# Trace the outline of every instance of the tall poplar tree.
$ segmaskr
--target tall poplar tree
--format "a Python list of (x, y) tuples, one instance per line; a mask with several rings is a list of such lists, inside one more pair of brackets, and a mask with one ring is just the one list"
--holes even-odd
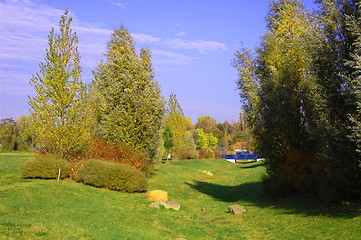
[(323, 38), (317, 53), (318, 57), (316, 67), (318, 82), (321, 87), (321, 92), (325, 105), (322, 112), (328, 119), (324, 122), (325, 130), (325, 138), (323, 143), (326, 148), (325, 154), (327, 165), (325, 169), (326, 174), (322, 188), (325, 193), (325, 197), (331, 199), (337, 200), (344, 199), (348, 200), (361, 199), (361, 192), (359, 187), (361, 183), (361, 169), (359, 166), (359, 156), (357, 152), (357, 140), (349, 136), (355, 136), (358, 123), (351, 120), (357, 120), (357, 109), (360, 99), (357, 95), (357, 79), (359, 75), (357, 56), (359, 52), (358, 37), (360, 29), (359, 5), (358, 1), (350, 0), (318, 0), (321, 8), (318, 18), (320, 22)]
[(133, 39), (127, 29), (123, 26), (113, 32), (110, 40), (107, 45), (107, 51), (105, 54), (105, 60), (100, 63), (95, 74), (95, 81), (96, 87), (99, 93), (100, 105), (99, 133), (101, 137), (111, 142), (121, 142), (132, 148), (139, 150), (148, 155), (149, 165), (150, 167), (158, 153), (157, 152), (161, 138), (161, 129), (164, 110), (164, 103), (160, 91), (159, 83), (154, 79), (154, 73), (151, 61), (151, 52), (147, 49), (141, 49), (139, 56), (136, 52)]
[(319, 127), (320, 116), (317, 111), (321, 108), (321, 100), (316, 90), (318, 86), (313, 69), (313, 53), (319, 41), (317, 33), (311, 18), (300, 1), (296, 0), (279, 0), (270, 2), (270, 9), (267, 19), (267, 31), (255, 58), (249, 50), (243, 49), (237, 52), (234, 64), (239, 72), (238, 86), (241, 91), (241, 96), (248, 119), (248, 123), (252, 126), (256, 148), (267, 159), (266, 163), (269, 176), (272, 181), (289, 185), (290, 189), (297, 188), (301, 191), (312, 192), (318, 191), (315, 186), (306, 186), (311, 182), (323, 171), (323, 160), (320, 155), (319, 144), (322, 131)]
[(84, 152), (90, 137), (89, 124), (87, 117), (89, 114), (84, 98), (86, 93), (85, 88), (80, 75), (82, 70), (80, 66), (80, 56), (78, 50), (78, 39), (76, 35), (70, 27), (72, 19), (68, 17), (68, 12), (66, 10), (59, 23), (59, 34), (52, 28), (48, 37), (48, 47), (45, 62), (40, 64), (40, 73), (34, 74), (30, 82), (31, 86), (35, 89), (36, 95), (29, 98), (29, 103), (31, 107), (31, 120), (33, 125), (34, 137), (38, 147), (43, 147), (49, 152), (57, 154), (61, 157), (67, 159), (75, 157)]

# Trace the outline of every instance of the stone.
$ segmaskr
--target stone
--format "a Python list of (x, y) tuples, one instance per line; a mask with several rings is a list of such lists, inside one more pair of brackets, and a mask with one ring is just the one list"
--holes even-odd
[(245, 209), (243, 206), (237, 205), (232, 205), (228, 206), (229, 213), (230, 212), (231, 212), (235, 214), (241, 214), (247, 211)]
[(156, 201), (151, 204), (150, 203), (150, 207), (156, 208), (160, 208), (160, 206), (164, 206), (167, 209), (172, 208), (170, 209), (174, 209), (178, 211), (180, 209), (181, 205), (179, 203), (172, 201)]
[(213, 174), (211, 172), (204, 170), (199, 170), (199, 172), (205, 174), (209, 176), (212, 176), (213, 178)]
[(167, 191), (159, 190), (152, 190), (154, 191), (150, 191), (146, 193), (146, 198), (147, 200), (160, 201), (168, 201), (168, 193)]

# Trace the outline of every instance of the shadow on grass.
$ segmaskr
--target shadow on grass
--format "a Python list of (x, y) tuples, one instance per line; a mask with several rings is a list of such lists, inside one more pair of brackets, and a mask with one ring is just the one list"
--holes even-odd
[(262, 182), (251, 182), (242, 184), (235, 186), (224, 186), (213, 183), (200, 181), (194, 181), (194, 183), (186, 183), (192, 188), (212, 197), (216, 200), (226, 202), (248, 202), (256, 206), (263, 208), (267, 208), (280, 209), (287, 214), (299, 214), (313, 216), (323, 216), (343, 218), (352, 218), (361, 215), (361, 204), (339, 205), (324, 202), (316, 198), (296, 196), (292, 197), (275, 199), (263, 195), (261, 188), (262, 188)]

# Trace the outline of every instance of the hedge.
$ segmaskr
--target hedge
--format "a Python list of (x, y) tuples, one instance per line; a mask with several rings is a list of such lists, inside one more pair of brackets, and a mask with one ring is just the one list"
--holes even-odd
[(135, 168), (125, 164), (118, 163), (102, 160), (95, 159), (91, 159), (86, 162), (80, 169), (78, 173), (78, 181), (82, 182), (85, 184), (117, 191), (130, 192), (142, 192), (146, 191), (147, 187), (147, 180), (144, 174), (139, 170), (135, 169)]

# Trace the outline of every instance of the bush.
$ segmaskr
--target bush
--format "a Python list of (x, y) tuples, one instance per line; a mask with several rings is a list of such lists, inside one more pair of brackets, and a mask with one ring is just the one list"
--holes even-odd
[(214, 155), (212, 150), (208, 148), (201, 148), (198, 152), (199, 158), (203, 159), (214, 158)]
[(53, 155), (43, 155), (43, 156), (36, 158), (25, 163), (21, 168), (21, 177), (26, 178), (31, 178), (52, 179), (56, 179), (58, 176), (58, 170), (61, 169), (61, 178), (69, 177), (70, 169), (70, 164), (65, 160)]
[(302, 174), (298, 176), (297, 176), (294, 181), (294, 185), (297, 191), (298, 192), (304, 194), (310, 194), (314, 195), (317, 194), (318, 190), (318, 181), (319, 181), (317, 177), (310, 174)]
[(147, 160), (146, 156), (139, 151), (132, 149), (121, 143), (111, 143), (106, 141), (102, 139), (97, 138), (92, 142), (90, 150), (89, 158), (94, 159), (104, 159), (114, 161), (112, 162), (127, 164), (136, 168), (147, 174), (148, 174), (152, 166), (149, 166), (149, 162)]
[(135, 168), (125, 164), (111, 162), (102, 160), (92, 159), (86, 162), (80, 169), (78, 172), (78, 180), (83, 183), (97, 187), (107, 188), (111, 190), (129, 192), (142, 192), (146, 191), (147, 185), (147, 180), (144, 174), (140, 171)]

